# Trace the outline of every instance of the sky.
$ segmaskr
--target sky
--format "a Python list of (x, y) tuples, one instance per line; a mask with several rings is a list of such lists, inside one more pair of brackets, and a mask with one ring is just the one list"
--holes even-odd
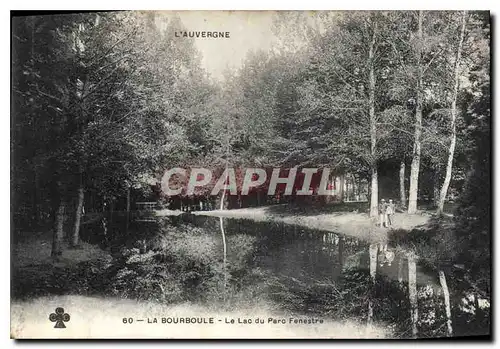
[[(249, 51), (262, 49), (267, 50), (271, 48), (275, 37), (272, 31), (272, 18), (275, 14), (270, 11), (181, 11), (176, 13), (180, 18), (187, 31), (215, 31), (230, 32), (230, 38), (178, 38), (184, 40), (194, 40), (196, 47), (202, 55), (202, 64), (206, 71), (213, 77), (217, 79), (222, 79), (224, 70), (228, 68), (236, 69), (240, 67), (244, 59)], [(171, 12), (164, 12), (165, 16), (173, 13)]]

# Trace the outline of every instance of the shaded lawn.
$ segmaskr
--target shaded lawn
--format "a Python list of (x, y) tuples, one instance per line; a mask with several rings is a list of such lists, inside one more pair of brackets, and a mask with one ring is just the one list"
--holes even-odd
[(33, 233), (29, 237), (27, 236), (20, 241), (13, 245), (12, 249), (11, 262), (13, 268), (15, 269), (33, 265), (51, 265), (55, 267), (71, 267), (83, 262), (96, 260), (111, 261), (111, 256), (108, 252), (101, 249), (97, 246), (81, 241), (79, 249), (69, 249), (69, 243), (65, 240), (62, 244), (62, 255), (56, 262), (51, 258), (52, 242), (52, 231)]
[(12, 245), (11, 262), (11, 298), (13, 299), (36, 295), (78, 293), (82, 293), (87, 291), (92, 283), (99, 282), (99, 270), (110, 264), (112, 260), (110, 253), (99, 248), (98, 246), (82, 242), (79, 249), (70, 249), (67, 241), (63, 241), (63, 253), (56, 261), (51, 257), (52, 243), (52, 231), (25, 234), (22, 240)]

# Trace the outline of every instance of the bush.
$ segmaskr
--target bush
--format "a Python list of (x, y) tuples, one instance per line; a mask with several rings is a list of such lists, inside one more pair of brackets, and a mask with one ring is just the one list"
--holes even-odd
[[(107, 291), (113, 295), (121, 297), (165, 302), (198, 301), (220, 299), (236, 290), (240, 289), (241, 285), (233, 283), (244, 273), (248, 258), (252, 254), (255, 238), (243, 235), (227, 236), (227, 256), (226, 271), (223, 266), (223, 249), (222, 238), (219, 232), (214, 233), (205, 229), (189, 225), (179, 225), (175, 226), (165, 225), (157, 234), (145, 242), (147, 253), (142, 253), (140, 248), (122, 248), (112, 273), (109, 277), (111, 281)], [(225, 278), (227, 282), (227, 289), (223, 290)], [(238, 275), (233, 280), (232, 275)]]

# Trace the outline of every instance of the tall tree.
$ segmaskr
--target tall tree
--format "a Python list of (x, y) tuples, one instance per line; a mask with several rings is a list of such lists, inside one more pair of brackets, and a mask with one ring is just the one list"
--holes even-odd
[(444, 205), (450, 182), (452, 176), (453, 162), (455, 151), (457, 134), (456, 127), (456, 122), (458, 110), (457, 109), (457, 101), (459, 89), (460, 75), (460, 68), (462, 53), (462, 49), (464, 41), (465, 35), (467, 16), (467, 11), (463, 11), (460, 26), (460, 33), (458, 43), (456, 50), (456, 57), (454, 65), (453, 84), (452, 100), (450, 114), (451, 114), (449, 126), (451, 130), (450, 145), (448, 151), (448, 156), (446, 168), (446, 175), (441, 190), (437, 209), (437, 213), (440, 214), (443, 212)]
[[(138, 182), (145, 176), (153, 177), (163, 170), (166, 163), (179, 160), (197, 146), (190, 138), (194, 134), (183, 131), (200, 129), (192, 126), (203, 118), (195, 112), (195, 106), (204, 104), (210, 94), (210, 87), (199, 66), (200, 61), (192, 43), (188, 41), (172, 46), (172, 31), (181, 25), (175, 17), (168, 20), (166, 28), (157, 25), (151, 13), (96, 13), (45, 17), (21, 18), (14, 23), (15, 48), (14, 67), (22, 78), (13, 83), (16, 129), (13, 139), (16, 145), (32, 140), (26, 150), (16, 146), (16, 159), (25, 172), (31, 171), (23, 165), (24, 158), (34, 164), (37, 183), (44, 181), (52, 188), (50, 195), (54, 220), (54, 256), (61, 255), (62, 225), (73, 197), (77, 198), (74, 226), (70, 243), (77, 246), (85, 191), (92, 191), (103, 200), (125, 194), (131, 183)], [(38, 134), (25, 133), (26, 124), (37, 122)], [(181, 118), (181, 113), (191, 117)]]
[(466, 179), (460, 194), (456, 211), (454, 212), (455, 232), (458, 242), (458, 260), (463, 263), (467, 272), (466, 276), (467, 282), (477, 295), (488, 300), (491, 296), (491, 217), (491, 105), (490, 72), (490, 18), (488, 12), (471, 12), (468, 22), (474, 26), (467, 29), (469, 34), (467, 41), (474, 50), (467, 50), (467, 56), (473, 59), (470, 64), (470, 83), (464, 87), (465, 95), (461, 100), (463, 104), (465, 128), (467, 132), (463, 141), (466, 145), (466, 157), (468, 165)]
[(387, 113), (386, 81), (390, 71), (391, 62), (387, 59), (389, 46), (386, 41), (389, 34), (388, 17), (382, 13), (353, 13), (336, 18), (324, 34), (320, 36), (315, 45), (307, 77), (301, 88), (301, 137), (307, 140), (308, 148), (313, 150), (312, 154), (308, 154), (308, 159), (354, 173), (366, 173), (371, 183), (370, 204), (370, 215), (373, 219), (378, 216), (378, 167), (382, 159), (393, 156), (388, 150), (388, 145), (391, 138), (397, 113)]
[(423, 99), (424, 95), (423, 78), (423, 69), (422, 54), (424, 42), (423, 37), (423, 11), (418, 11), (418, 23), (416, 49), (415, 51), (416, 57), (416, 88), (415, 115), (413, 152), (410, 170), (410, 183), (409, 194), (408, 213), (412, 214), (417, 212), (418, 183), (420, 167), (421, 147), (422, 119)]

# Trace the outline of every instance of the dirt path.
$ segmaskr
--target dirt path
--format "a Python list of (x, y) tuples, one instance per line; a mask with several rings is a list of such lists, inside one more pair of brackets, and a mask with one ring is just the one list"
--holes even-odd
[[(371, 242), (386, 242), (389, 229), (381, 227), (372, 225), (367, 214), (363, 213), (349, 212), (345, 212), (323, 213), (315, 215), (297, 215), (279, 214), (270, 212), (269, 207), (261, 207), (257, 208), (249, 208), (228, 210), (202, 211), (193, 212), (191, 214), (208, 216), (249, 219), (256, 221), (267, 221), (269, 220), (305, 226), (312, 229), (318, 229), (340, 233)], [(426, 224), (431, 216), (427, 214), (409, 215), (405, 213), (396, 213), (394, 217), (394, 224), (390, 229), (401, 229), (409, 230)]]

